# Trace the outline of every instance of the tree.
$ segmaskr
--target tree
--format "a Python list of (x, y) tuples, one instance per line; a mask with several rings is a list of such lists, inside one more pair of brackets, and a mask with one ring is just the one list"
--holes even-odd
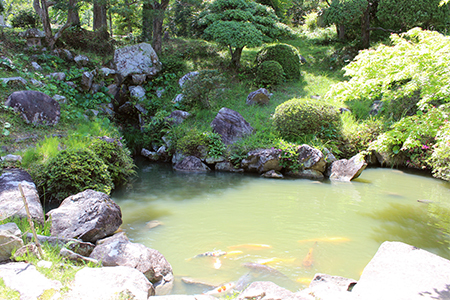
[(163, 23), (166, 10), (169, 4), (169, 0), (144, 0), (142, 11), (142, 37), (144, 41), (152, 40), (152, 46), (157, 53), (161, 53), (162, 45), (162, 35)]
[(108, 37), (107, 24), (107, 6), (106, 1), (102, 0), (94, 0), (93, 5), (93, 30), (97, 32), (100, 38), (105, 39), (105, 41)]
[(242, 51), (244, 47), (254, 47), (259, 46), (264, 42), (270, 42), (281, 36), (289, 33), (289, 28), (280, 22), (273, 9), (263, 5), (254, 2), (243, 0), (216, 0), (209, 5), (199, 16), (198, 23), (205, 39), (209, 40), (213, 40), (227, 47), (230, 52), (232, 66), (239, 68)]

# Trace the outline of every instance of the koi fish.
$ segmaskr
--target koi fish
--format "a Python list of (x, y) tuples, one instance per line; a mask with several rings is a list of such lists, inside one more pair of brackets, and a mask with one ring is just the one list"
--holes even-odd
[(219, 269), (222, 265), (221, 260), (219, 258), (215, 258), (214, 267), (215, 269)]
[(206, 295), (216, 295), (223, 294), (230, 291), (234, 286), (236, 284), (232, 283), (228, 283), (221, 285), (214, 289), (204, 293)]
[(227, 252), (219, 250), (215, 251), (211, 251), (202, 253), (195, 256), (193, 257), (195, 258), (208, 256), (209, 257), (219, 257), (227, 254)]
[(301, 243), (308, 242), (347, 242), (351, 240), (349, 238), (341, 237), (326, 237), (324, 238), (309, 239), (301, 240), (297, 241)]
[(311, 283), (312, 279), (310, 278), (299, 278), (295, 280), (300, 283), (305, 285), (309, 285)]
[(281, 277), (287, 277), (286, 275), (275, 269), (271, 267), (267, 266), (258, 263), (246, 262), (248, 263), (243, 263), (242, 266), (246, 267), (259, 273), (266, 274), (270, 274), (275, 275)]
[(296, 259), (294, 258), (286, 259), (274, 257), (272, 258), (259, 260), (258, 263), (264, 265), (273, 263), (284, 262), (292, 262)]
[(226, 256), (241, 254), (244, 252), (239, 250), (233, 250), (235, 251), (230, 251), (226, 252)]
[(314, 248), (317, 244), (317, 242), (315, 242), (315, 244), (309, 250), (302, 263), (305, 268), (310, 268), (314, 264), (313, 253)]
[(228, 248), (232, 249), (239, 248), (272, 248), (272, 246), (265, 244), (242, 244), (238, 245), (230, 246)]

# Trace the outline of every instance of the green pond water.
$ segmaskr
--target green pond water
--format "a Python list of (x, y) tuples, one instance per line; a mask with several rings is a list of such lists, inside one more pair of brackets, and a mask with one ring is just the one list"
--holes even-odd
[[(248, 273), (247, 280), (270, 280), (293, 291), (307, 287), (315, 273), (324, 273), (358, 279), (363, 269), (374, 255), (383, 241), (401, 241), (430, 251), (446, 258), (450, 257), (445, 237), (429, 211), (450, 204), (450, 187), (448, 183), (427, 176), (382, 168), (366, 169), (357, 180), (350, 182), (323, 182), (294, 179), (264, 179), (256, 175), (220, 173), (182, 173), (173, 171), (170, 164), (155, 164), (140, 162), (139, 167), (139, 177), (132, 186), (115, 192), (111, 197), (121, 206), (123, 217), (122, 229), (132, 241), (160, 251), (172, 265), (175, 278), (174, 294), (191, 294), (204, 292), (206, 288), (183, 283), (180, 278), (187, 277), (215, 284), (237, 281)], [(258, 263), (274, 269), (280, 272), (268, 272), (249, 268), (245, 263)], [(193, 257), (204, 252), (220, 250), (229, 254), (218, 257)], [(162, 225), (149, 229), (148, 221), (158, 220)], [(431, 205), (417, 200), (433, 201)]]

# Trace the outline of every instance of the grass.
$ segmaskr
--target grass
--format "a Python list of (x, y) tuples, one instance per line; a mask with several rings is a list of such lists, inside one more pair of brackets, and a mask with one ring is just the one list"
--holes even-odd
[(0, 279), (0, 299), (16, 300), (20, 300), (20, 293), (6, 286), (3, 279), (1, 277)]

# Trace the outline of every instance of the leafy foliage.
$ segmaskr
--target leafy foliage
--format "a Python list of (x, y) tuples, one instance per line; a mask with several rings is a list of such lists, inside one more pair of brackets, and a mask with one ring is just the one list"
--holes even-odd
[(301, 76), (300, 72), (301, 62), (300, 55), (297, 49), (291, 45), (285, 44), (276, 44), (264, 48), (257, 54), (256, 63), (259, 65), (266, 61), (277, 61), (282, 67), (285, 73), (287, 79), (299, 79)]
[(363, 50), (348, 66), (344, 67), (345, 75), (352, 79), (337, 84), (332, 87), (327, 95), (328, 99), (336, 99), (344, 102), (361, 99), (378, 100), (389, 102), (405, 97), (416, 97), (418, 92), (420, 99), (418, 103), (420, 109), (430, 102), (448, 102), (450, 98), (450, 89), (448, 85), (450, 78), (449, 66), (450, 58), (448, 54), (450, 43), (450, 39), (436, 32), (422, 30), (415, 28), (402, 35), (392, 34), (391, 38), (392, 46), (380, 45), (374, 50)]
[[(433, 169), (433, 175), (438, 178), (445, 180), (450, 181), (450, 124), (446, 118), (443, 126), (441, 126), (436, 136), (436, 142), (431, 156), (429, 162)], [(446, 227), (450, 230), (450, 225)]]
[(31, 9), (24, 9), (22, 10), (21, 10), (15, 14), (13, 16), (10, 20), (11, 24), (14, 28), (37, 28), (39, 23), (40, 23), (39, 18), (35, 12)]
[(182, 103), (188, 107), (193, 108), (191, 107), (207, 108), (211, 107), (219, 89), (223, 87), (225, 83), (225, 78), (221, 75), (219, 71), (215, 70), (203, 70), (198, 72), (200, 73), (184, 83), (183, 88), (183, 93), (184, 97)]
[(258, 70), (257, 68), (256, 82), (258, 85), (267, 86), (275, 86), (281, 84), (285, 79), (283, 67), (277, 61), (269, 60), (270, 61), (265, 61), (259, 65)]
[(320, 102), (307, 99), (297, 99), (295, 98), (278, 105), (273, 116), (274, 125), (276, 129), (280, 134), (282, 138), (291, 141), (299, 140), (303, 135), (314, 134), (321, 138), (327, 138), (329, 134), (339, 131), (341, 126), (339, 114), (333, 106)]

